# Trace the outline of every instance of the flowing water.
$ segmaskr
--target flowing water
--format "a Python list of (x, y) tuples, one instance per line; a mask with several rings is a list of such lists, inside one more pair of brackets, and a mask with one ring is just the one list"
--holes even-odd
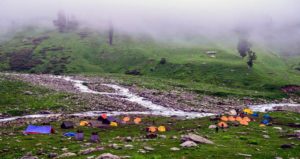
[[(125, 97), (124, 99), (138, 104), (148, 109), (150, 111), (138, 112), (121, 112), (119, 111), (105, 112), (109, 115), (123, 115), (127, 114), (134, 115), (147, 115), (168, 116), (166, 117), (175, 116), (185, 118), (198, 118), (215, 115), (211, 113), (188, 112), (165, 107), (154, 103), (129, 91), (129, 89), (118, 85), (112, 84), (102, 84), (115, 90), (115, 93), (101, 92), (95, 91), (90, 89), (85, 85), (85, 81), (72, 79), (71, 77), (65, 76), (51, 76), (51, 78), (59, 78), (73, 83), (74, 87), (79, 91), (83, 93), (87, 93), (105, 95), (114, 96), (118, 97), (119, 96)], [(272, 104), (252, 105), (248, 106), (255, 111), (260, 112), (264, 112), (267, 110), (273, 110), (277, 106), (300, 106), (300, 104), (292, 104), (286, 103), (280, 104), (276, 104), (270, 103)], [(15, 117), (0, 119), (0, 122), (11, 121), (19, 119), (36, 118), (41, 118), (56, 117), (64, 115), (62, 114), (38, 114), (36, 115), (29, 115), (25, 116)], [(73, 116), (82, 117), (93, 116), (97, 116), (106, 111), (91, 111), (85, 112), (70, 114), (66, 115)]]

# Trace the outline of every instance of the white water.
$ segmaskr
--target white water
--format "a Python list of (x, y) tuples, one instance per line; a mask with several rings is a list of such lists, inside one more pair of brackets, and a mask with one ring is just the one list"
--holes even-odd
[[(71, 77), (63, 76), (52, 76), (50, 77), (63, 79), (72, 82), (75, 88), (79, 91), (83, 93), (88, 93), (104, 95), (115, 95), (124, 96), (124, 99), (138, 104), (150, 110), (149, 111), (139, 112), (133, 111), (135, 112), (118, 112), (120, 111), (105, 112), (109, 115), (123, 115), (127, 114), (134, 115), (152, 115), (165, 116), (169, 117), (172, 116), (176, 116), (186, 118), (198, 118), (215, 115), (211, 113), (186, 112), (181, 110), (176, 110), (172, 108), (168, 108), (154, 103), (129, 91), (129, 89), (117, 85), (111, 84), (102, 84), (104, 85), (113, 88), (117, 93), (100, 92), (94, 91), (88, 88), (84, 83), (86, 81), (72, 79)], [(267, 110), (273, 110), (277, 106), (300, 106), (300, 104), (294, 104), (284, 103), (282, 104), (272, 104), (252, 105), (248, 106), (255, 111), (260, 112), (264, 112)], [(0, 122), (13, 121), (13, 120), (31, 118), (37, 118), (58, 117), (64, 114), (38, 114), (36, 115), (31, 115), (1, 119), (0, 118)], [(69, 116), (76, 116), (80, 117), (93, 116), (98, 116), (105, 111), (90, 111), (88, 112), (84, 112), (72, 114), (66, 114)]]
[(300, 107), (300, 104), (283, 103), (276, 104), (272, 103), (271, 104), (267, 104), (255, 105), (249, 105), (249, 108), (256, 112), (260, 112), (273, 111), (275, 107), (283, 106), (296, 107)]

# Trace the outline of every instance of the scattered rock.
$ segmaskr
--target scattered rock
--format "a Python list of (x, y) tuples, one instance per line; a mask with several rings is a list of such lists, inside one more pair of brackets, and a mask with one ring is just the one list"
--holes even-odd
[(158, 135), (158, 137), (165, 139), (168, 137), (165, 135)]
[(102, 147), (98, 147), (96, 148), (90, 148), (83, 150), (80, 151), (79, 154), (84, 155), (86, 155), (97, 151), (101, 151), (105, 149)]
[(172, 151), (179, 151), (180, 149), (181, 148), (173, 147), (169, 149)]
[(280, 127), (273, 127), (273, 128), (281, 131), (283, 129)]
[(124, 145), (124, 148), (129, 149), (133, 149), (133, 145), (131, 145), (127, 144), (129, 145)]
[(139, 149), (138, 152), (141, 153), (145, 153), (147, 152), (143, 149)]
[(130, 137), (126, 137), (125, 140), (127, 142), (132, 142), (133, 141), (132, 137), (128, 136)]
[(55, 158), (61, 158), (72, 157), (76, 156), (76, 154), (71, 152), (68, 152), (64, 153), (60, 155), (57, 157)]
[(284, 159), (281, 157), (275, 157), (275, 159)]
[(182, 141), (192, 141), (197, 143), (208, 144), (214, 144), (213, 142), (201, 136), (191, 133), (187, 134), (189, 135), (182, 135), (181, 138)]
[(191, 141), (186, 141), (181, 144), (179, 145), (182, 147), (196, 147), (197, 145), (195, 142)]
[(26, 155), (20, 158), (21, 159), (38, 159), (38, 157), (37, 156), (33, 156), (29, 155), (29, 156)]
[(154, 148), (146, 146), (145, 145), (144, 150), (149, 151), (153, 151), (154, 149)]
[(27, 95), (33, 95), (33, 92), (29, 91), (24, 91), (24, 94)]
[(263, 138), (268, 139), (271, 137), (268, 135), (263, 135)]
[(211, 125), (207, 128), (212, 129), (214, 129), (218, 126), (214, 125)]
[(54, 158), (58, 156), (58, 154), (56, 153), (49, 153), (48, 156), (48, 158)]
[(119, 156), (111, 154), (112, 153), (105, 153), (103, 154), (99, 155), (101, 156), (96, 157), (96, 159), (121, 159)]
[(241, 156), (250, 157), (253, 155), (249, 154), (237, 153), (239, 154), (235, 154)]

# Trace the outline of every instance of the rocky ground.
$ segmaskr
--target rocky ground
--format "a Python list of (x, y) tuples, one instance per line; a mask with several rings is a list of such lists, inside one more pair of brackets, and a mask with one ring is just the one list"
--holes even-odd
[[(193, 92), (188, 92), (180, 89), (176, 90), (168, 91), (152, 90), (135, 86), (125, 86), (131, 91), (138, 95), (146, 98), (156, 104), (185, 111), (193, 112), (224, 113), (231, 109), (240, 109), (250, 105), (270, 103), (297, 103), (300, 98), (293, 98), (270, 101), (263, 99), (240, 98), (236, 97), (226, 97), (228, 98), (205, 95), (200, 95)], [(60, 78), (56, 78), (50, 75), (18, 74), (9, 77), (13, 78), (31, 83), (35, 85), (40, 85), (58, 91), (66, 92), (72, 94), (68, 97), (75, 101), (75, 106), (68, 111), (72, 112), (85, 111), (143, 111), (147, 110), (138, 104), (128, 101), (119, 96), (100, 95), (96, 94), (86, 93), (79, 92), (74, 86), (72, 82)], [(71, 76), (73, 79), (87, 81), (83, 84), (87, 86), (92, 90), (100, 92), (115, 93), (115, 90), (102, 84), (108, 83), (117, 84), (117, 82), (110, 79), (98, 77)]]
[[(84, 93), (80, 92), (74, 87), (72, 82), (67, 81), (63, 79), (55, 78), (49, 75), (30, 75), (20, 74), (9, 77), (12, 78), (28, 82), (35, 85), (45, 86), (46, 87), (56, 91), (66, 92), (72, 95), (67, 97), (72, 99), (75, 103), (74, 107), (64, 111), (74, 112), (83, 111), (142, 111), (146, 110), (141, 106), (137, 104), (123, 99), (119, 97), (103, 95)], [(98, 83), (105, 83), (108, 82), (100, 78), (97, 78), (97, 83), (95, 83), (95, 80), (88, 84), (91, 89), (100, 90), (98, 91), (113, 93), (114, 90), (106, 86), (99, 85)], [(79, 77), (75, 77), (75, 79), (79, 79), (86, 80), (85, 78)]]

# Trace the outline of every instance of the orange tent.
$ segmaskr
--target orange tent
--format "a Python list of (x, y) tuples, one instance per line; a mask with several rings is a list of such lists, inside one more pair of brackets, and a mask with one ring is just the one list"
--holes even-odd
[(226, 116), (222, 116), (221, 119), (223, 121), (228, 121), (228, 118)]
[(235, 120), (238, 121), (242, 121), (243, 119), (242, 118), (238, 116), (238, 118), (237, 116)]
[(147, 131), (153, 133), (157, 131), (157, 127), (153, 126), (151, 126), (147, 128)]
[(249, 117), (244, 117), (243, 120), (249, 122), (251, 121)]
[(141, 118), (135, 118), (134, 121), (135, 124), (139, 124), (142, 120)]
[(218, 126), (222, 128), (227, 128), (228, 126), (229, 125), (225, 122), (220, 122), (219, 121)]
[(241, 123), (239, 124), (244, 125), (248, 125), (249, 124), (248, 121), (243, 120), (239, 122)]
[(127, 123), (128, 122), (131, 120), (130, 117), (124, 117), (123, 120), (123, 122)]
[(235, 117), (231, 116), (229, 116), (228, 119), (228, 121), (236, 121)]

